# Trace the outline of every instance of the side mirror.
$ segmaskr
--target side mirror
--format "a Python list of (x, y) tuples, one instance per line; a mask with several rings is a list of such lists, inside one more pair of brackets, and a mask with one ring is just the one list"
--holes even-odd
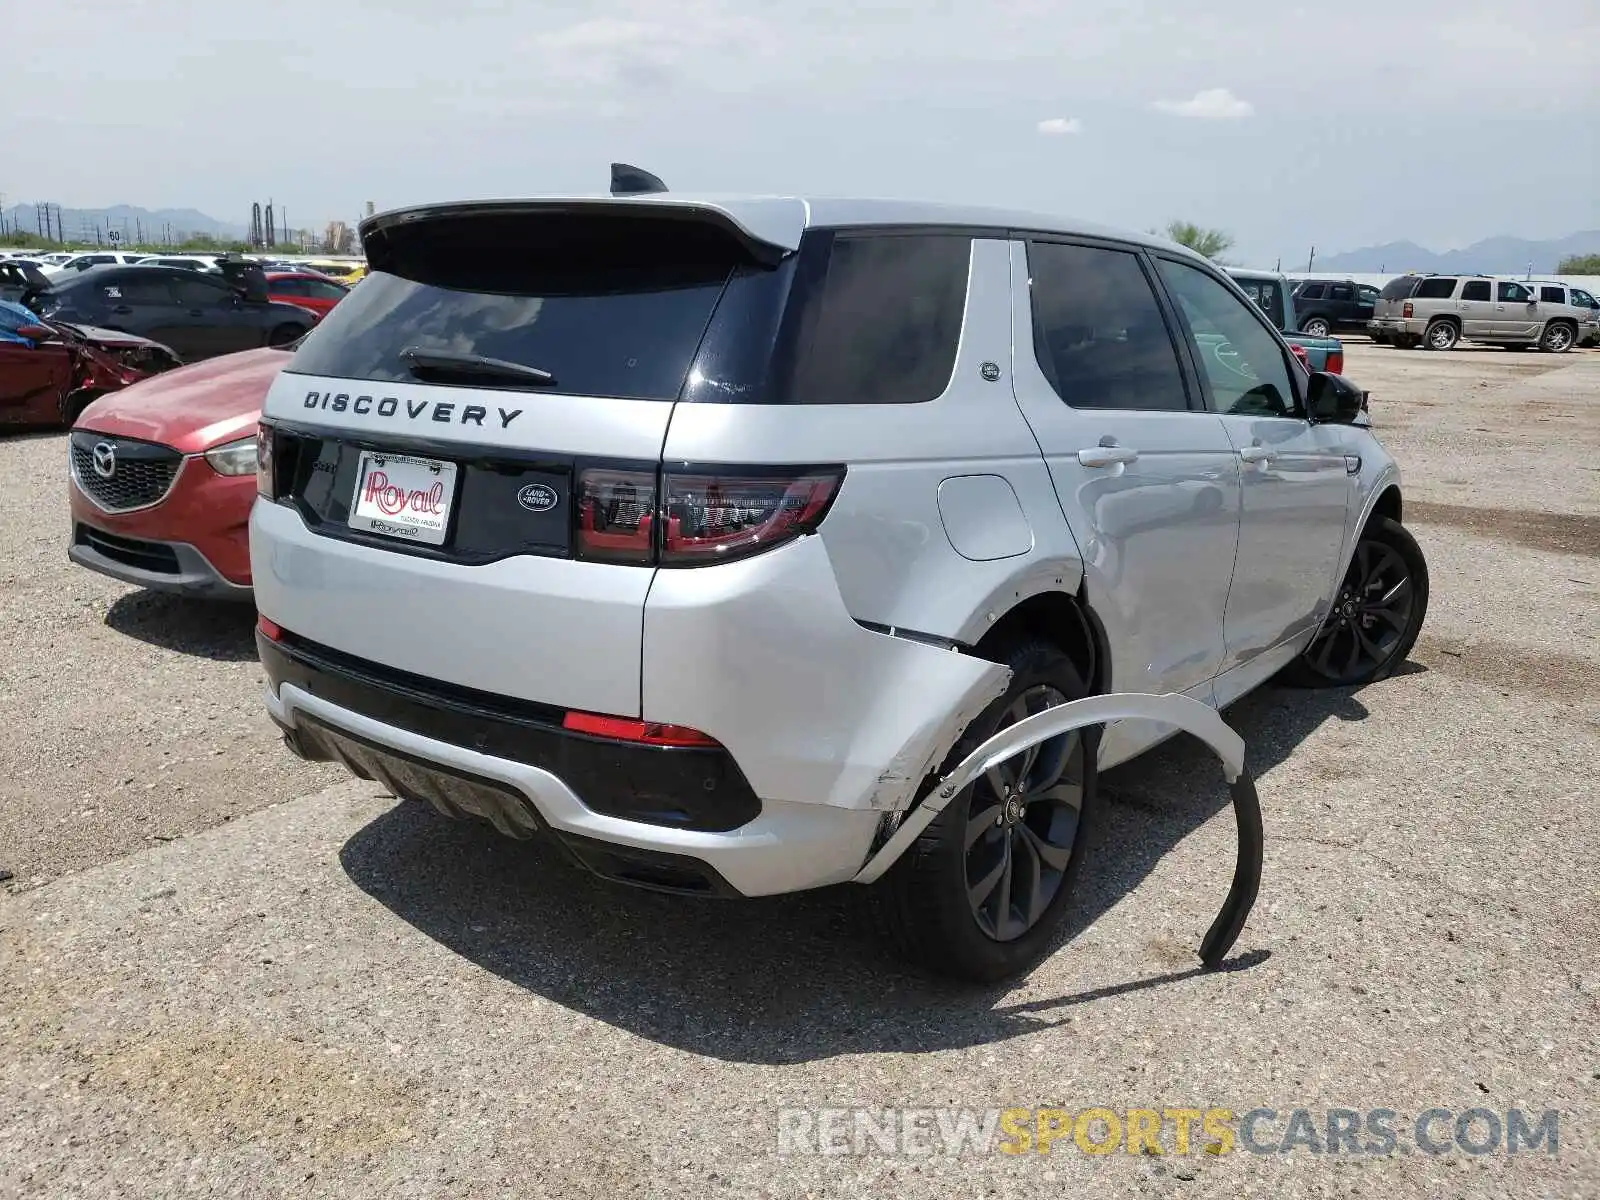
[(1342, 376), (1323, 371), (1312, 373), (1308, 384), (1307, 405), (1311, 420), (1322, 423), (1350, 423), (1361, 413), (1366, 410), (1368, 395)]
[(54, 331), (45, 326), (33, 324), (25, 324), (13, 330), (17, 336), (36, 342), (48, 339), (54, 336)]

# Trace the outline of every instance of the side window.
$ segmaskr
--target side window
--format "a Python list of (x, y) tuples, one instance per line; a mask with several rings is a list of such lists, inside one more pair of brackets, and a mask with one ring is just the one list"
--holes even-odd
[(1558, 287), (1546, 287), (1540, 288), (1540, 301), (1564, 304), (1566, 300), (1562, 289)]
[(1303, 299), (1322, 299), (1324, 295), (1324, 285), (1320, 283), (1312, 283), (1304, 286), (1298, 296)]
[(1370, 285), (1359, 285), (1357, 289), (1359, 302), (1365, 304), (1375, 304), (1379, 296), (1379, 289)]
[(792, 399), (802, 403), (915, 403), (933, 400), (947, 389), (953, 373), (964, 311), (971, 256), (971, 238), (957, 235), (839, 235), (833, 242), (810, 341), (792, 382)]
[(1430, 277), (1422, 280), (1414, 293), (1415, 299), (1448, 299), (1453, 297), (1458, 279), (1451, 277)]
[(1035, 350), (1041, 368), (1062, 400), (1076, 408), (1184, 411), (1189, 407), (1178, 355), (1150, 283), (1136, 254), (1128, 251), (1032, 241), (1027, 247)]
[(181, 278), (169, 281), (179, 305), (191, 308), (215, 307), (228, 297), (228, 289), (210, 284), (201, 279)]
[(1160, 258), (1158, 269), (1188, 322), (1197, 357), (1210, 384), (1216, 408), (1225, 414), (1294, 417), (1298, 407), (1286, 356), (1277, 338), (1230, 291), (1197, 267)]
[(1501, 281), (1498, 285), (1498, 299), (1503, 302), (1527, 302), (1533, 299), (1532, 293), (1525, 287), (1517, 283)]
[(333, 283), (313, 280), (303, 281), (307, 294), (314, 298), (333, 300), (339, 300), (348, 294), (347, 289)]
[(1329, 295), (1332, 300), (1341, 301), (1352, 301), (1354, 297), (1354, 290), (1352, 286), (1347, 284), (1336, 284), (1330, 286)]
[(304, 280), (293, 278), (283, 278), (269, 281), (268, 287), (269, 293), (292, 296), (307, 296), (311, 294), (308, 282)]
[(1461, 297), (1462, 301), (1489, 301), (1491, 297), (1491, 290), (1489, 282), (1485, 280), (1473, 280), (1466, 282), (1463, 288)]

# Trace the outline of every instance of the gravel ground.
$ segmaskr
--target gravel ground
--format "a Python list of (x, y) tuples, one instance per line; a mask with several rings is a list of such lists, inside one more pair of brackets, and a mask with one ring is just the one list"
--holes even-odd
[[(1407, 471), (1409, 517), (1431, 560), (1430, 621), (1410, 667), (1360, 692), (1261, 691), (1227, 714), (1246, 741), (1268, 819), (1262, 895), (1227, 972), (1197, 973), (1192, 952), (1225, 891), (1234, 835), (1216, 765), (1193, 745), (1171, 744), (1107, 776), (1101, 837), (1075, 937), (1020, 986), (969, 992), (900, 969), (864, 930), (859, 895), (847, 889), (752, 903), (697, 903), (608, 888), (534, 848), (387, 799), (285, 760), (259, 717), (244, 620), (124, 599), (144, 620), (110, 620), (122, 590), (60, 564), (61, 531), (0, 515), (6, 609), (0, 625), (6, 747), (0, 862), (23, 862), (23, 894), (0, 899), (0, 1195), (475, 1196), (710, 1195), (1460, 1197), (1573, 1198), (1600, 1194), (1600, 963), (1594, 914), (1600, 810), (1600, 354), (1406, 353), (1353, 345), (1349, 372), (1374, 390), (1374, 420)], [(1261, 1139), (1281, 1140), (1293, 1109), (1396, 1109), (1401, 1142), (1393, 1154), (1087, 1155), (1065, 1140), (1050, 1154), (779, 1156), (780, 1108), (853, 1106), (1277, 1109)], [(1560, 1110), (1559, 1152), (1409, 1154), (1411, 1118), (1431, 1109)], [(60, 438), (0, 441), (0, 485), (11, 496), (53, 494)]]
[(0, 867), (15, 873), (17, 886), (28, 887), (305, 793), (341, 777), (336, 770), (304, 764), (282, 752), (260, 701), (261, 679), (253, 648), (253, 612), (246, 606), (219, 606), (143, 591), (69, 564), (65, 434), (0, 436), (0, 739)]

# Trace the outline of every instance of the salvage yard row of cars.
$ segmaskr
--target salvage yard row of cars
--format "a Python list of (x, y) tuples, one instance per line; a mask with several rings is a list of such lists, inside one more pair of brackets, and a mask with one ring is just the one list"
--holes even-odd
[[(1371, 431), (1366, 395), (1344, 378), (1338, 339), (1302, 333), (1283, 277), (1231, 277), (1195, 254), (1156, 240), (1028, 214), (865, 201), (734, 201), (626, 194), (592, 202), (475, 202), (380, 215), (361, 230), (374, 272), (316, 323), (300, 308), (291, 338), (253, 268), (217, 274), (261, 340), (102, 394), (78, 414), (68, 439), (73, 561), (142, 586), (255, 602), (270, 714), (298, 755), (339, 761), (398, 795), (523, 836), (550, 835), (583, 867), (614, 881), (691, 895), (758, 896), (851, 881), (869, 885), (899, 945), (938, 971), (984, 981), (1019, 973), (1048, 951), (1068, 914), (1100, 768), (1128, 759), (1285, 671), (1310, 686), (1382, 679), (1406, 657), (1428, 609), (1427, 562), (1403, 525), (1399, 471)], [(55, 304), (15, 331), (32, 353), (87, 333)], [(102, 265), (61, 286), (128, 300), (119, 272), (177, 269)], [(977, 781), (934, 797), (933, 783), (961, 769)], [(974, 767), (1008, 729), (1014, 752)]]

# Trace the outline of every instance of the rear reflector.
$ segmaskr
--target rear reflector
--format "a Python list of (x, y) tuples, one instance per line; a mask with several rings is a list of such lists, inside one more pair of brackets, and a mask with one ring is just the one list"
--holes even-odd
[(281, 641), (284, 631), (279, 625), (263, 615), (258, 615), (258, 621), (257, 626), (260, 633), (268, 640), (274, 642)]
[(569, 731), (618, 740), (651, 745), (681, 747), (720, 748), (720, 742), (696, 730), (681, 726), (574, 711), (566, 713), (562, 726)]

